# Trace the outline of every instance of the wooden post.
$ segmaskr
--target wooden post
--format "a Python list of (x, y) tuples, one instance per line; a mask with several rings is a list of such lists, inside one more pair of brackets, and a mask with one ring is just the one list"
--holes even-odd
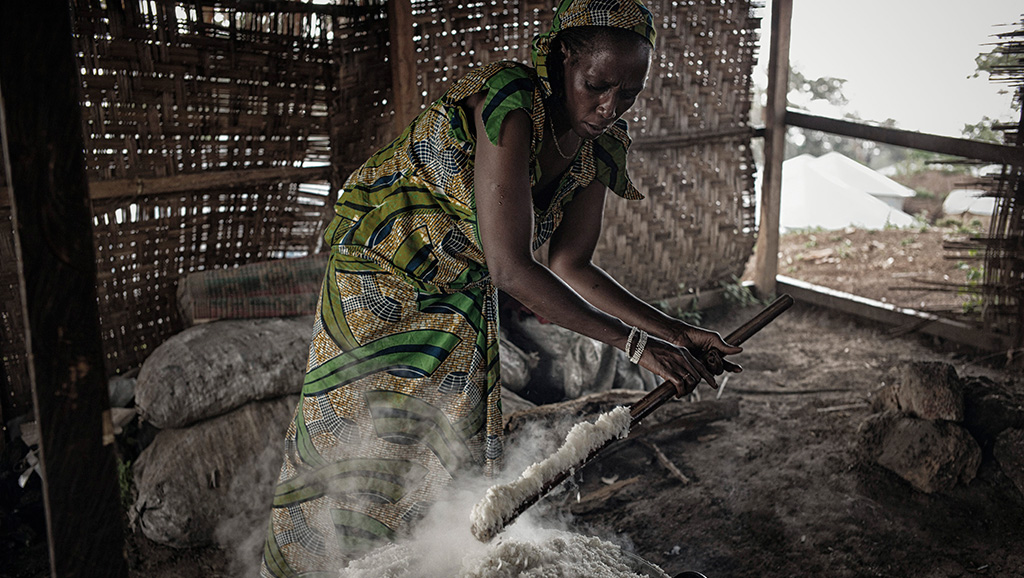
[[(0, 454), (6, 449), (6, 441), (7, 433), (6, 424), (7, 422), (5, 418), (3, 409), (4, 403), (0, 400)], [(6, 395), (9, 382), (6, 372), (4, 363), (0, 362), (0, 395)]]
[(24, 308), (26, 313), (30, 379), (40, 435), (40, 454), (51, 573), (54, 578), (101, 575), (119, 577), (128, 575), (109, 404), (98, 317), (95, 256), (83, 150), (78, 68), (72, 46), (71, 16), (67, 0), (6, 0), (0, 4), (0, 95), (4, 114), (0, 118), (13, 193), (12, 211)]
[(787, 101), (792, 0), (773, 0), (771, 19), (771, 43), (769, 57), (764, 172), (762, 183), (759, 229), (756, 245), (754, 281), (757, 292), (763, 299), (775, 295), (778, 263), (782, 163), (784, 159), (786, 126), (785, 121)]
[(417, 91), (416, 76), (415, 46), (412, 39), (414, 31), (411, 0), (388, 0), (388, 9), (392, 87), (392, 94), (395, 113), (394, 122), (396, 135), (401, 131), (419, 114), (421, 98)]

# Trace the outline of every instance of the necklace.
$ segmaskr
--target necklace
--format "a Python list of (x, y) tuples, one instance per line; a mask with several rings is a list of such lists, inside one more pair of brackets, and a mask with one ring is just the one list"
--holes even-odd
[(577, 152), (582, 141), (582, 139), (578, 140), (574, 148), (575, 149), (571, 155), (566, 155), (560, 147), (554, 128), (552, 115), (548, 115), (547, 114), (552, 137), (557, 153), (565, 160), (573, 160)]

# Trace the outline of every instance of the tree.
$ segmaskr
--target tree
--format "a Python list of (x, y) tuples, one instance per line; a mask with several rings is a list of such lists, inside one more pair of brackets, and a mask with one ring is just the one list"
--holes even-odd
[(964, 137), (970, 139), (984, 141), (1001, 143), (1003, 140), (1001, 133), (997, 132), (995, 125), (997, 122), (987, 116), (983, 116), (980, 122), (973, 124), (965, 124), (961, 132)]
[[(838, 152), (856, 160), (867, 166), (882, 166), (894, 163), (903, 158), (904, 153), (901, 149), (868, 141), (791, 127), (787, 134), (786, 158), (807, 154), (818, 156), (831, 152)], [(807, 110), (817, 101), (821, 101), (834, 111), (834, 116), (853, 121), (863, 121), (856, 113), (844, 110), (849, 103), (843, 91), (846, 79), (826, 76), (813, 79), (807, 77), (799, 70), (791, 67), (789, 79), (789, 91), (787, 98), (792, 108), (800, 110)], [(896, 120), (888, 119), (880, 125), (891, 128), (896, 127)]]

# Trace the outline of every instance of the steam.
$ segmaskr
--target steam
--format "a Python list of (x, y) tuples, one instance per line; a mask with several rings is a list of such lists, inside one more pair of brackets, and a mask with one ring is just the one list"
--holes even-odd
[(220, 521), (214, 533), (214, 540), (227, 554), (230, 576), (259, 576), (262, 550), (267, 532), (268, 517), (281, 463), (282, 449), (280, 444), (266, 445), (256, 458), (256, 477), (252, 479), (242, 476), (236, 477), (230, 482), (229, 492), (240, 499), (244, 497), (237, 514)]
[[(475, 529), (471, 522), (478, 514), (480, 497), (487, 495), (493, 501), (494, 487), (523, 487), (532, 491), (535, 477), (540, 483), (585, 458), (593, 448), (614, 437), (622, 437), (629, 430), (628, 408), (618, 408), (598, 419), (597, 423), (583, 423), (574, 425), (562, 447), (555, 451), (557, 443), (550, 427), (532, 423), (517, 434), (513, 451), (507, 452), (505, 469), (496, 486), (494, 479), (464, 479), (429, 510), (408, 539), (382, 547), (366, 556), (351, 562), (341, 572), (342, 578), (410, 578), (422, 576), (484, 577), (488, 578), (550, 576), (555, 567), (559, 576), (620, 578), (638, 576), (618, 546), (595, 537), (587, 537), (565, 531), (563, 521), (545, 516), (540, 508), (528, 509), (491, 542), (483, 543), (474, 538)], [(507, 500), (498, 506), (507, 510), (518, 505), (519, 491), (497, 493)], [(538, 455), (548, 457), (538, 463)]]
[(530, 466), (513, 482), (495, 485), (487, 489), (484, 498), (472, 509), (472, 533), (483, 541), (492, 538), (515, 513), (517, 508), (529, 497), (538, 495), (545, 484), (553, 480), (561, 473), (580, 464), (595, 450), (614, 438), (623, 438), (628, 434), (631, 418), (628, 407), (618, 407), (612, 411), (601, 415), (594, 423), (584, 422), (575, 425), (570, 431), (563, 445), (547, 458)]

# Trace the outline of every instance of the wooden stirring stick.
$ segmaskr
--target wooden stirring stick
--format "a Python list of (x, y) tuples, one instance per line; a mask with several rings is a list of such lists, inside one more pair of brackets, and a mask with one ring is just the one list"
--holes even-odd
[[(532, 505), (592, 459), (602, 450), (616, 439), (612, 438), (592, 450), (581, 462), (563, 470), (542, 484), (539, 490), (527, 496), (507, 515), (502, 515), (499, 522), (485, 527), (474, 523), (472, 530), (475, 537), (482, 542), (488, 542), (499, 532)], [(793, 299), (788, 295), (782, 295), (763, 310), (727, 336), (724, 341), (737, 347), (770, 323), (794, 303)], [(668, 382), (664, 382), (630, 407), (630, 429), (636, 426), (648, 415), (676, 395), (677, 391), (675, 386)], [(687, 389), (691, 389), (697, 385), (699, 379), (687, 376)]]

